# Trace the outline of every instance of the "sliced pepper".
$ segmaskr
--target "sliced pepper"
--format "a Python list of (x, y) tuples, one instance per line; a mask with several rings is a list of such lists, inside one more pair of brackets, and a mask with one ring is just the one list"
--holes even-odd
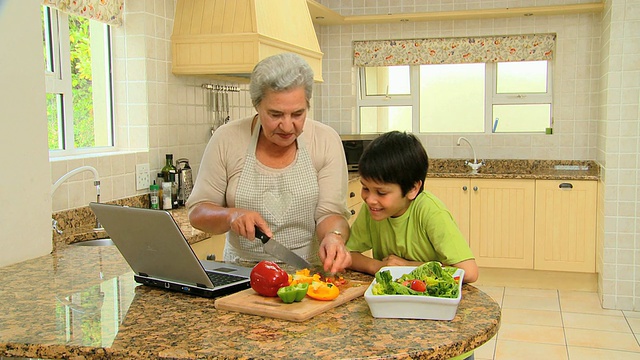
[(328, 301), (337, 298), (340, 292), (338, 287), (333, 284), (320, 281), (313, 281), (309, 287), (307, 295), (312, 298), (318, 300)]
[(278, 289), (277, 294), (284, 303), (288, 303), (299, 302), (303, 300), (306, 295), (308, 291), (309, 287), (309, 283), (301, 283), (293, 285), (285, 286)]
[(314, 281), (320, 281), (320, 275), (318, 274), (310, 275), (310, 270), (308, 269), (301, 269), (303, 270), (299, 270), (293, 275), (289, 275), (290, 277), (290, 285), (294, 285), (300, 283), (306, 283), (310, 284)]

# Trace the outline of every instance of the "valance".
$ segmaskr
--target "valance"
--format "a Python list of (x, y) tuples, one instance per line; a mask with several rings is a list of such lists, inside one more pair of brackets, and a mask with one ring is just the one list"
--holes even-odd
[(479, 63), (494, 62), (552, 60), (555, 44), (556, 34), (533, 34), (531, 35), (517, 35), (476, 37), (442, 38), (395, 40), (354, 41), (354, 65), (362, 67), (406, 65)]
[(124, 0), (42, 0), (42, 4), (59, 10), (66, 13), (81, 16), (89, 19), (94, 20), (111, 25), (118, 26), (122, 25)]

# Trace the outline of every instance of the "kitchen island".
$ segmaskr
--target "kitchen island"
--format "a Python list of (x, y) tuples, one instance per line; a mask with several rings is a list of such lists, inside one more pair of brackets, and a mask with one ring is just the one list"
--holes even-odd
[[(456, 317), (451, 321), (438, 321), (373, 318), (363, 296), (301, 323), (243, 314), (215, 309), (213, 300), (138, 285), (133, 280), (133, 273), (115, 246), (92, 247), (82, 246), (64, 246), (49, 255), (0, 268), (3, 285), (0, 291), (0, 356), (9, 357), (96, 359), (146, 359), (150, 358), (183, 359), (254, 359), (279, 357), (288, 359), (385, 358), (447, 359), (478, 347), (496, 334), (500, 321), (500, 310), (498, 304), (481, 291), (470, 285), (464, 285), (462, 299)], [(357, 273), (348, 273), (348, 279), (371, 281), (372, 277)]]

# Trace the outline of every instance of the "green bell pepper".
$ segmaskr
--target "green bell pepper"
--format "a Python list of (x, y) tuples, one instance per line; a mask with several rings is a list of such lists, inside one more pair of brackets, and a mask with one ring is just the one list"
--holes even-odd
[(298, 284), (282, 287), (278, 289), (277, 294), (281, 299), (285, 303), (290, 304), (288, 303), (299, 302), (303, 300), (306, 295), (309, 287), (309, 283), (298, 283)]

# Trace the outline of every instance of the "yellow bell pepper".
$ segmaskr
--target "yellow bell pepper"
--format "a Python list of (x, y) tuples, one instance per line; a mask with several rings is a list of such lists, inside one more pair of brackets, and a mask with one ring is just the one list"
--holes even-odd
[(328, 301), (337, 298), (339, 294), (339, 288), (333, 284), (320, 281), (313, 281), (309, 287), (307, 295), (312, 298), (318, 300)]

